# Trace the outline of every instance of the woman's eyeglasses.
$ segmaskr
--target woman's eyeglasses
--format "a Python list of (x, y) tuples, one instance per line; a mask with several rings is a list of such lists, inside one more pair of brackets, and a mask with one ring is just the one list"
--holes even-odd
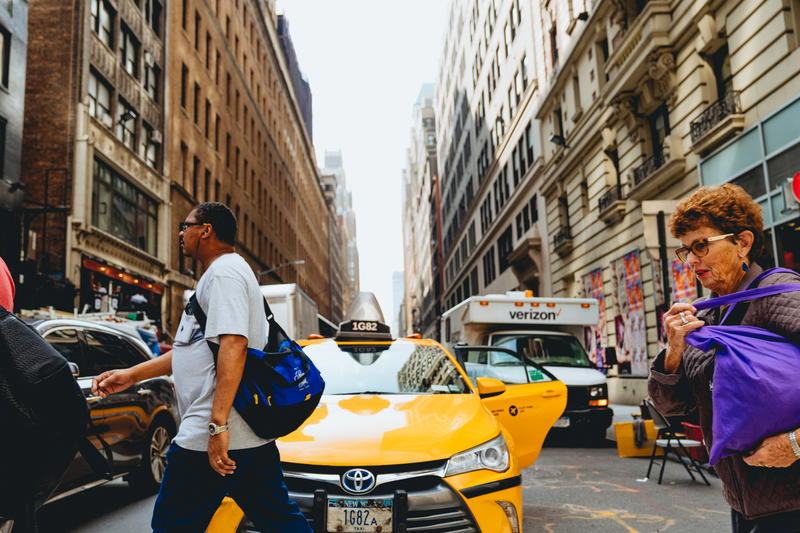
[(198, 222), (180, 222), (179, 225), (179, 233), (181, 232), (185, 232), (188, 228), (192, 226), (196, 226), (200, 225), (201, 226), (208, 225), (208, 223)]
[(709, 244), (713, 242), (722, 240), (737, 235), (734, 233), (729, 233), (720, 235), (700, 240), (694, 242), (688, 247), (681, 247), (675, 250), (677, 257), (684, 263), (688, 262), (688, 256), (689, 252), (693, 253), (696, 257), (703, 257), (707, 255), (709, 251)]

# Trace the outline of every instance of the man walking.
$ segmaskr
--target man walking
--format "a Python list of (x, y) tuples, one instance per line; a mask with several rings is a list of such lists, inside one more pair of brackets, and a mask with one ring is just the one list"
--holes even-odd
[[(205, 270), (196, 288), (196, 297), (207, 318), (204, 336), (194, 316), (183, 313), (172, 350), (165, 355), (128, 369), (105, 372), (95, 379), (92, 392), (104, 396), (128, 388), (138, 381), (165, 374), (173, 374), (181, 419), (180, 427), (167, 456), (167, 468), (151, 519), (154, 533), (195, 533), (204, 531), (224, 496), (229, 494), (261, 531), (281, 533), (312, 533), (297, 504), (289, 499), (275, 443), (258, 437), (231, 406), (243, 373), (247, 347), (261, 349), (266, 345), (268, 328), (263, 311), (263, 299), (253, 272), (243, 258), (234, 252), (237, 221), (229, 208), (221, 203), (211, 202), (198, 205), (180, 225), (179, 235), (183, 252), (198, 261)], [(219, 349), (216, 365), (206, 340), (218, 343)]]

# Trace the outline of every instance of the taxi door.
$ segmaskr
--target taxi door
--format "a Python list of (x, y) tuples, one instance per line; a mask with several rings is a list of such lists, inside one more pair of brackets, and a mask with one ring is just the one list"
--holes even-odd
[(535, 461), (539, 454), (546, 436), (553, 424), (562, 414), (566, 406), (567, 396), (566, 386), (541, 366), (511, 350), (492, 346), (463, 346), (455, 348), (459, 361), (467, 368), (470, 379), (475, 383), (476, 377), (488, 377), (502, 380), (506, 385), (506, 391), (499, 395), (482, 399), (483, 403), (513, 437), (514, 452), (518, 460), (520, 469), (528, 467)]

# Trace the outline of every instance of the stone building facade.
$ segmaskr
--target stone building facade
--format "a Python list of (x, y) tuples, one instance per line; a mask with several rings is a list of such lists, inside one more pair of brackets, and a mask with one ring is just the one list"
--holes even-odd
[(542, 87), (535, 117), (540, 121), (543, 162), (542, 191), (545, 200), (554, 296), (595, 296), (602, 300), (600, 325), (587, 334), (593, 359), (602, 364), (605, 346), (614, 346), (620, 364), (611, 370), (610, 395), (613, 402), (636, 403), (644, 396), (649, 362), (665, 343), (658, 326), (661, 315), (673, 301), (695, 299), (703, 290), (672, 252), (679, 244), (664, 228), (677, 201), (701, 186), (733, 181), (745, 187), (763, 206), (768, 229), (768, 251), (761, 263), (799, 267), (798, 207), (782, 188), (787, 178), (800, 170), (800, 130), (789, 125), (800, 119), (800, 53), (798, 39), (800, 3), (793, 1), (593, 1), (536, 3), (537, 76)]
[[(237, 249), (257, 272), (300, 259), (306, 263), (282, 268), (260, 278), (262, 283), (295, 282), (317, 302), (321, 315), (330, 317), (328, 225), (329, 221), (310, 137), (306, 130), (285, 57), (280, 47), (274, 2), (259, 0), (178, 0), (169, 3), (171, 37), (168, 70), (170, 83), (169, 166), (172, 212), (171, 228), (175, 228), (195, 203), (208, 200), (222, 201), (231, 207), (239, 222)], [(171, 269), (171, 317), (175, 325), (182, 307), (182, 291), (193, 286), (193, 267), (181, 254), (173, 233)]]
[(677, 201), (701, 186), (733, 181), (745, 187), (764, 208), (769, 248), (760, 263), (797, 267), (800, 254), (800, 209), (787, 183), (800, 169), (800, 129), (794, 126), (800, 119), (800, 3), (796, 0), (564, 0), (495, 0), (487, 2), (451, 2), (450, 24), (445, 40), (436, 92), (437, 150), (441, 178), (445, 268), (444, 309), (473, 294), (528, 288), (544, 296), (595, 297), (601, 301), (601, 320), (585, 334), (589, 355), (598, 366), (605, 365), (605, 347), (614, 347), (619, 363), (609, 370), (611, 401), (637, 403), (645, 394), (645, 377), (651, 360), (665, 343), (657, 324), (671, 301), (696, 298), (703, 290), (673, 254), (677, 242), (665, 228)]
[(135, 293), (146, 297), (151, 315), (158, 319), (166, 290), (169, 258), (168, 183), (164, 175), (165, 87), (163, 74), (166, 63), (166, 16), (160, 0), (93, 0), (82, 2), (55, 0), (32, 3), (29, 8), (29, 42), (21, 177), (27, 194), (22, 247), (26, 258), (35, 258), (36, 269), (26, 275), (23, 290), (26, 305), (53, 305), (61, 309), (101, 311), (126, 308)]

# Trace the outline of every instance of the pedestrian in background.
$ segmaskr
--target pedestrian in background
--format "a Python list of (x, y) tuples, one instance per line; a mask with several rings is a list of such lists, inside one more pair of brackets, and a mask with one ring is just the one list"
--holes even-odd
[[(713, 187), (703, 187), (678, 205), (671, 219), (670, 230), (684, 245), (677, 252), (679, 258), (688, 264), (702, 285), (711, 292), (710, 297), (726, 295), (746, 289), (764, 270), (754, 261), (764, 250), (764, 237), (761, 207), (738, 185), (726, 184)], [(724, 497), (731, 508), (733, 533), (800, 532), (800, 454), (796, 454), (792, 439), (800, 437), (799, 430), (768, 437), (753, 451), (721, 459), (714, 467), (723, 484)], [(710, 449), (714, 438), (712, 430), (712, 379), (714, 375), (715, 357), (713, 352), (707, 353), (687, 344), (685, 335), (705, 325), (718, 325), (723, 315), (720, 308), (699, 311), (690, 303), (676, 303), (663, 315), (669, 346), (654, 359), (648, 384), (649, 392), (657, 408), (667, 415), (682, 415), (697, 411), (706, 447)], [(737, 306), (724, 323), (756, 326), (783, 335), (796, 344), (800, 343), (800, 292), (789, 292), (757, 299)], [(800, 282), (800, 277), (787, 271), (765, 276), (759, 286)]]
[(0, 259), (0, 305), (6, 309), (13, 312), (14, 305), (15, 285), (11, 274), (5, 262), (1, 256)]
[[(264, 301), (253, 271), (242, 257), (234, 252), (237, 223), (234, 214), (223, 204), (211, 202), (198, 205), (180, 225), (179, 237), (184, 254), (197, 260), (205, 271), (196, 288), (197, 301), (208, 316), (204, 336), (195, 318), (184, 311), (171, 351), (161, 357), (125, 370), (113, 370), (99, 375), (93, 384), (94, 393), (103, 396), (128, 388), (138, 381), (165, 374), (173, 373), (181, 421), (177, 434), (167, 454), (167, 467), (153, 513), (152, 528), (157, 533), (204, 532), (224, 496), (231, 495), (259, 530), (282, 533), (311, 533), (310, 527), (296, 504), (289, 499), (275, 442), (258, 437), (231, 406), (243, 373), (247, 348), (263, 349), (267, 342), (268, 327), (264, 314)], [(216, 362), (206, 340), (220, 345)]]

